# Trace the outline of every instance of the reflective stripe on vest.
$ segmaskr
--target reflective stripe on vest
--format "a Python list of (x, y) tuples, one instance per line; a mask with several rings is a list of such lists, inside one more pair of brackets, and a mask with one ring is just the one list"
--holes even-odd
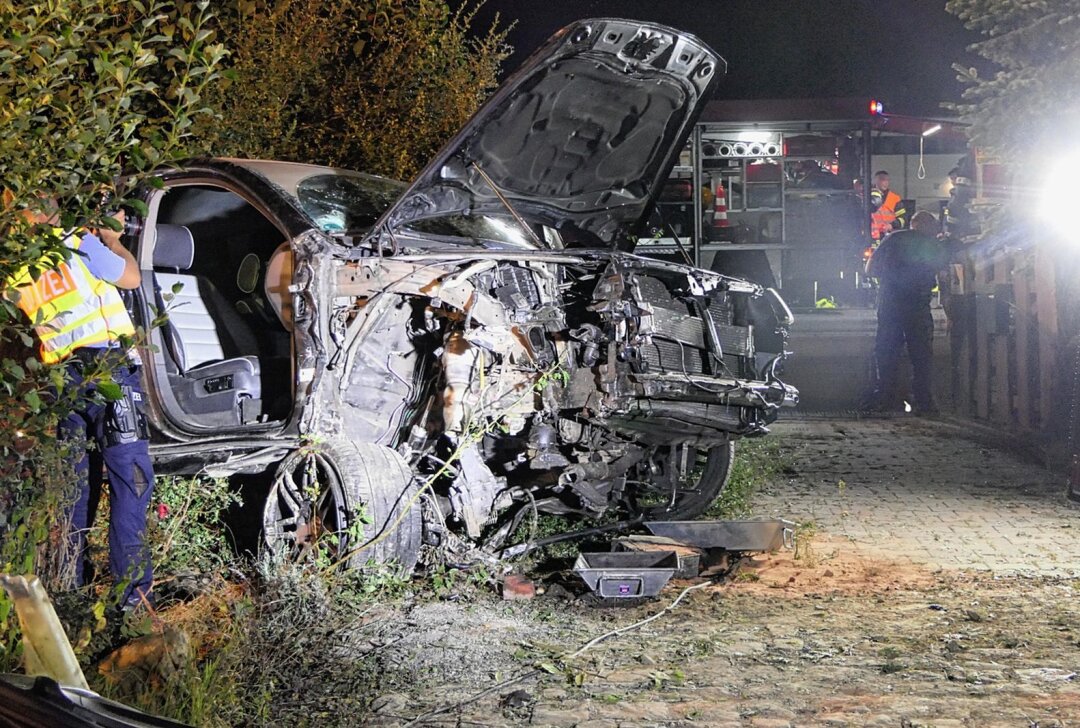
[[(41, 342), (40, 357), (44, 363), (53, 363), (66, 359), (76, 348), (120, 342), (120, 336), (133, 336), (135, 332), (131, 320), (115, 286), (92, 275), (79, 254), (73, 252), (66, 260), (51, 268), (32, 274), (29, 265), (11, 277), (7, 283), (15, 290), (9, 296), (30, 319)], [(73, 234), (65, 238), (65, 244), (75, 252), (83, 243), (79, 236)]]
[(897, 220), (896, 207), (902, 200), (899, 195), (890, 189), (885, 195), (884, 200), (879, 208), (872, 213), (872, 222), (871, 231), (873, 239), (879, 239), (892, 230), (892, 225)]

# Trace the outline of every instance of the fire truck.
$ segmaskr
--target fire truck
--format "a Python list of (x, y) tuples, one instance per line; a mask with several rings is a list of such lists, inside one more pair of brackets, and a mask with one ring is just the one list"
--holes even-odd
[(862, 268), (874, 242), (870, 237), (871, 200), (867, 192), (878, 169), (890, 172), (891, 188), (902, 197), (909, 217), (919, 208), (941, 215), (968, 148), (963, 126), (954, 120), (904, 116), (887, 112), (880, 101), (867, 99), (715, 101), (708, 104), (658, 201), (648, 230), (638, 243), (639, 254), (681, 260), (706, 268), (745, 277), (781, 290), (786, 300), (798, 307), (871, 304), (874, 296)]

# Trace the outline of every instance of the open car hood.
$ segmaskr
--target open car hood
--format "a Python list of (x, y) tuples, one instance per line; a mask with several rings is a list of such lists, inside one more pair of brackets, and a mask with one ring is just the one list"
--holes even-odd
[(694, 36), (657, 24), (615, 19), (590, 19), (573, 23), (560, 31), (523, 64), (440, 152), (374, 229), (395, 232), (411, 228), (422, 231), (431, 218), (489, 216), (517, 226), (507, 204), (535, 231), (538, 225), (556, 229), (567, 245), (631, 249), (631, 236), (640, 228), (715, 83), (726, 70), (726, 62)]

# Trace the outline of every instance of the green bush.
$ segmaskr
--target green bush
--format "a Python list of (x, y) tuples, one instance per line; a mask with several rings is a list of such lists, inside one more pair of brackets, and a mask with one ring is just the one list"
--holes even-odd
[(465, 1), (455, 12), (442, 0), (248, 0), (233, 0), (221, 6), (221, 36), (232, 52), (226, 83), (215, 90), (214, 100), (230, 123), (209, 125), (204, 131), (216, 154), (331, 164), (409, 180), (464, 123), (496, 85), (500, 65), (510, 52), (498, 20), (484, 33), (475, 33), (471, 27), (477, 5)]
[[(5, 190), (0, 212), (0, 279), (6, 280), (19, 269), (51, 262), (66, 254), (61, 238), (48, 227), (29, 223), (21, 211), (46, 212), (59, 202), (62, 228), (105, 225), (101, 192), (117, 192), (114, 181), (123, 170), (138, 174), (196, 149), (191, 136), (194, 119), (212, 113), (202, 97), (215, 80), (226, 49), (213, 41), (208, 25), (212, 17), (209, 1), (133, 0), (0, 0), (0, 178)], [(34, 354), (32, 329), (12, 302), (0, 298), (0, 483), (0, 572), (39, 573), (52, 590), (63, 584), (65, 576), (49, 565), (65, 562), (47, 547), (67, 544), (64, 516), (74, 483), (71, 460), (55, 440), (56, 425), (74, 403), (73, 394), (64, 394), (64, 367), (41, 365)], [(0, 594), (0, 671), (13, 669), (21, 652), (17, 626), (5, 595)]]
[(232, 506), (241, 503), (239, 495), (231, 489), (226, 479), (205, 477), (184, 478), (180, 477), (159, 477), (156, 482), (154, 498), (154, 510), (148, 530), (148, 541), (151, 546), (156, 573), (160, 576), (196, 573), (219, 573), (229, 562), (232, 552), (222, 524), (222, 515)]

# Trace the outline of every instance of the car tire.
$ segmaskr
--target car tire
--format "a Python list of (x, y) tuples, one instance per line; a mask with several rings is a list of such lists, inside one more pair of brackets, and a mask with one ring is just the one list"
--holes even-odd
[(726, 487), (730, 480), (735, 450), (734, 439), (702, 453), (701, 473), (693, 485), (693, 489), (678, 493), (673, 504), (650, 505), (639, 504), (633, 509), (647, 520), (692, 520), (705, 513)]
[(279, 465), (265, 505), (263, 519), (265, 541), (272, 548), (282, 548), (298, 559), (310, 557), (318, 547), (332, 562), (348, 568), (357, 568), (369, 563), (395, 563), (410, 572), (416, 565), (422, 538), (422, 515), (417, 486), (406, 462), (398, 453), (381, 445), (351, 442), (342, 438), (332, 438), (300, 448), (289, 454)]

